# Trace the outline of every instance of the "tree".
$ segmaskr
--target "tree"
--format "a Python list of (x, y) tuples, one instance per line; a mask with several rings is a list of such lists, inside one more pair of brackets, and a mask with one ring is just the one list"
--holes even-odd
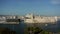
[(29, 32), (29, 34), (33, 34), (31, 33), (37, 34), (43, 31), (41, 28), (37, 27), (27, 27), (25, 30), (25, 32)]

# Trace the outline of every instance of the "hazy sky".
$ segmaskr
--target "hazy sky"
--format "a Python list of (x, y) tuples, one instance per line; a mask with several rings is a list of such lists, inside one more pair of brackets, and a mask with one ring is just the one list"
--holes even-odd
[(53, 16), (57, 15), (55, 16), (60, 16), (60, 0), (0, 0), (0, 15), (24, 15), (28, 13), (32, 13), (42, 15), (49, 15)]

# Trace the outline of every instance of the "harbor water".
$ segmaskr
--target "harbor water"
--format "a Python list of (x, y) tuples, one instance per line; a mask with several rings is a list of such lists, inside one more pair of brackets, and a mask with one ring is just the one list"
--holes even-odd
[(2, 27), (7, 28), (11, 30), (16, 32), (16, 34), (24, 34), (24, 25), (26, 25), (22, 22), (18, 24), (0, 24), (0, 29)]
[[(11, 24), (0, 24), (0, 29), (2, 27), (9, 28), (11, 30), (16, 31), (16, 34), (24, 34), (24, 27), (27, 25), (23, 23), (25, 22), (21, 22), (18, 24), (13, 24), (15, 25)], [(52, 25), (54, 24), (47, 24), (47, 26), (43, 25), (40, 25), (41, 28), (45, 30), (55, 32), (59, 32), (60, 30), (60, 22), (57, 22), (59, 23)], [(42, 28), (42, 26), (43, 26), (43, 27)]]

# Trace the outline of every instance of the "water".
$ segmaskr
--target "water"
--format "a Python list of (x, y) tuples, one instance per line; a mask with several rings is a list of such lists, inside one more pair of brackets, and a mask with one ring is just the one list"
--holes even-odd
[(45, 26), (44, 29), (49, 31), (53, 32), (57, 33), (55, 32), (60, 32), (60, 21), (59, 21), (55, 24), (48, 24), (48, 26)]
[[(16, 34), (24, 34), (24, 27), (27, 26), (23, 23), (25, 22), (21, 22), (18, 24), (13, 25), (5, 24), (0, 24), (0, 27), (3, 27), (8, 28), (14, 31), (16, 31)], [(52, 24), (48, 24), (47, 26), (43, 25), (40, 25), (40, 26), (42, 29), (54, 32), (59, 32), (60, 28), (60, 22), (58, 22), (58, 23), (54, 25)]]
[(12, 25), (10, 24), (0, 24), (0, 27), (3, 27), (8, 28), (14, 31), (16, 31), (16, 34), (24, 34), (24, 25), (26, 25), (22, 22), (19, 24)]

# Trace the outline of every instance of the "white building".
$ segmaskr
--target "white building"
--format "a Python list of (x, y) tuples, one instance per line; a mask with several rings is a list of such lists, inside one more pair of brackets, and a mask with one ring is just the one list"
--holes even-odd
[(16, 16), (6, 16), (6, 19), (16, 19)]
[(24, 17), (28, 17), (23, 21), (26, 23), (55, 23), (57, 21), (56, 17), (51, 17), (39, 16), (33, 16), (33, 14), (29, 14)]
[(6, 17), (4, 16), (0, 16), (0, 23), (2, 23), (6, 22)]

